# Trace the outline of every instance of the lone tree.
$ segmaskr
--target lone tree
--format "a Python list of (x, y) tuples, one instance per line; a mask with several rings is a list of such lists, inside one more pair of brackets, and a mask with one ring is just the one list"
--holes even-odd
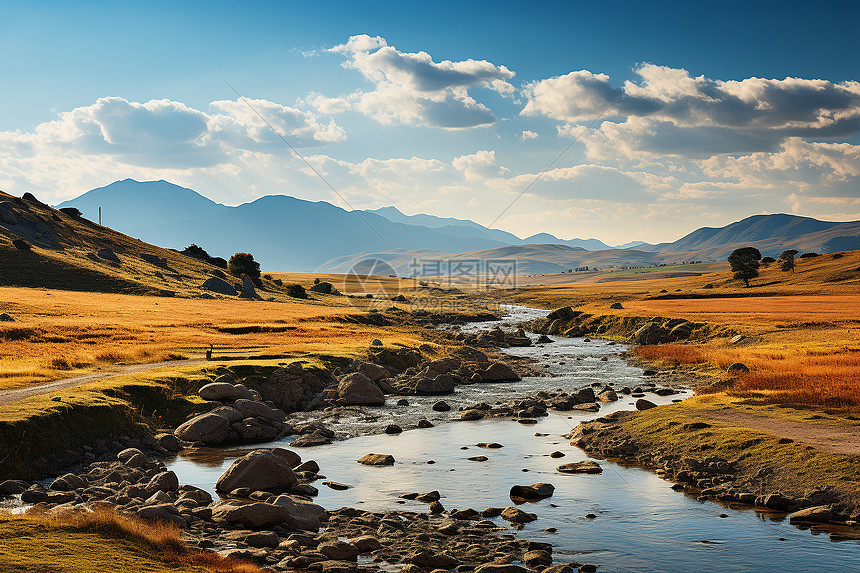
[(760, 261), (762, 257), (760, 251), (753, 247), (743, 247), (733, 251), (728, 257), (728, 261), (734, 274), (734, 278), (739, 279), (744, 281), (747, 287), (749, 287), (749, 280), (759, 276), (759, 271)]
[(793, 249), (791, 250), (787, 250), (782, 252), (779, 258), (780, 263), (780, 269), (785, 272), (791, 271), (792, 273), (795, 272), (795, 256), (799, 251)]
[(244, 273), (256, 283), (259, 281), (261, 273), (260, 270), (260, 264), (254, 260), (253, 255), (249, 253), (235, 253), (230, 259), (227, 265), (227, 272), (234, 276), (241, 277)]

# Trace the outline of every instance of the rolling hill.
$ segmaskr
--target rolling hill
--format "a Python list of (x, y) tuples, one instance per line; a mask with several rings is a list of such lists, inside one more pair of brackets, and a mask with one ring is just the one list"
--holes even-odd
[(755, 215), (719, 228), (703, 227), (671, 243), (652, 245), (635, 241), (614, 249), (595, 239), (560, 239), (545, 232), (523, 239), (504, 231), (486, 228), (473, 221), (422, 214), (406, 215), (393, 206), (368, 211), (347, 211), (324, 201), (313, 202), (282, 195), (271, 195), (233, 207), (216, 203), (192, 190), (163, 181), (141, 182), (127, 179), (90, 191), (59, 206), (77, 206), (88, 219), (97, 220), (100, 206), (105, 225), (148, 242), (179, 250), (194, 242), (216, 256), (228, 257), (235, 252), (248, 251), (270, 271), (298, 271), (345, 272), (361, 259), (376, 258), (387, 261), (402, 274), (419, 259), (465, 260), (483, 257), (518, 261), (521, 274), (558, 272), (582, 266), (596, 267), (647, 266), (687, 261), (724, 261), (729, 253), (740, 246), (756, 246), (764, 255), (777, 256), (784, 250), (831, 252), (860, 248), (860, 222), (829, 222), (787, 214)]

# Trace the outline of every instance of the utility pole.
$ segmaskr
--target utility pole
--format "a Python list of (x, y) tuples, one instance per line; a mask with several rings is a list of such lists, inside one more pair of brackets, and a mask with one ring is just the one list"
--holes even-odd
[(100, 206), (99, 208), (99, 224), (101, 227), (102, 223), (102, 210)]

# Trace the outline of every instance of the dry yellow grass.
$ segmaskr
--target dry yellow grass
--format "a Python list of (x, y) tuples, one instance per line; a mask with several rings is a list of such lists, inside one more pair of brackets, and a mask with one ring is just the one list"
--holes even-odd
[(187, 299), (8, 287), (0, 287), (0, 310), (15, 317), (16, 322), (0, 323), (0, 388), (11, 388), (75, 375), (114, 363), (156, 362), (176, 357), (203, 357), (210, 344), (214, 345), (216, 356), (232, 355), (247, 356), (297, 353), (350, 354), (366, 348), (372, 338), (382, 338), (387, 342), (417, 346), (421, 341), (419, 335), (407, 329), (392, 327), (382, 328), (353, 322), (364, 312), (349, 306), (348, 298), (320, 296), (324, 301), (256, 302), (224, 299), (212, 300)]
[(100, 573), (108, 570), (117, 573), (138, 573), (142, 572), (163, 573), (173, 572), (190, 573), (255, 573), (261, 571), (256, 565), (231, 559), (226, 560), (213, 553), (189, 549), (180, 539), (181, 531), (177, 527), (165, 524), (151, 524), (120, 515), (108, 509), (98, 509), (92, 512), (70, 511), (51, 514), (7, 515), (0, 517), (0, 569), (6, 573), (41, 573), (47, 571), (59, 573)]

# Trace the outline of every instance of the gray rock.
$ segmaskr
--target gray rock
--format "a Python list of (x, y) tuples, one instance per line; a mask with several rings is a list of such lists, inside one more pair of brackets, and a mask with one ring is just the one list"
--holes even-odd
[(229, 523), (242, 523), (249, 528), (262, 528), (281, 524), (290, 516), (287, 508), (270, 503), (260, 502), (249, 503), (245, 504), (233, 501), (217, 503), (212, 509), (212, 518)]
[(224, 280), (217, 277), (209, 277), (201, 286), (203, 289), (220, 294), (232, 296), (236, 296), (238, 293), (232, 285)]
[(751, 370), (744, 364), (737, 362), (739, 363), (734, 363), (729, 366), (727, 370), (728, 374), (733, 375), (731, 374), (736, 374), (747, 373)]
[(252, 280), (246, 275), (242, 275), (243, 284), (241, 292), (239, 295), (240, 298), (252, 300), (262, 300), (262, 297), (259, 296), (256, 291)]
[(243, 413), (236, 409), (232, 407), (226, 406), (221, 406), (214, 409), (209, 412), (211, 414), (215, 414), (223, 417), (227, 419), (230, 424), (242, 421), (246, 417)]
[(102, 248), (97, 253), (97, 257), (103, 260), (106, 260), (113, 263), (120, 264), (121, 262), (119, 258), (112, 250), (107, 248)]
[(155, 491), (176, 492), (179, 487), (179, 483), (178, 478), (173, 471), (166, 471), (155, 475), (150, 480), (146, 487), (149, 491)]
[(342, 377), (338, 385), (338, 395), (341, 402), (347, 405), (383, 405), (386, 401), (383, 393), (379, 386), (363, 374), (359, 372), (356, 372)]
[(177, 437), (173, 434), (162, 433), (155, 436), (156, 443), (159, 446), (170, 452), (177, 452), (181, 450), (181, 445)]
[(180, 514), (179, 510), (172, 504), (167, 503), (161, 504), (145, 506), (137, 510), (136, 514), (139, 518), (151, 521), (158, 521), (172, 523), (183, 528), (187, 526), (187, 521)]
[(204, 385), (198, 392), (198, 396), (204, 400), (211, 401), (232, 401), (239, 398), (239, 394), (234, 385), (227, 382), (215, 382)]
[(218, 480), (216, 486), (217, 491), (230, 492), (238, 488), (248, 487), (252, 491), (267, 491), (274, 492), (287, 490), (298, 482), (292, 469), (301, 462), (300, 457), (293, 452), (280, 448), (255, 450), (234, 461), (230, 467)]
[(641, 398), (636, 401), (635, 406), (637, 410), (642, 411), (650, 409), (656, 407), (657, 405), (650, 401), (643, 398)]
[(183, 441), (196, 442), (201, 442), (216, 445), (224, 442), (229, 435), (229, 422), (227, 418), (213, 413), (205, 413), (189, 420), (178, 427), (174, 432), (177, 437)]
[(518, 381), (522, 378), (509, 366), (500, 362), (493, 362), (484, 370), (480, 372), (481, 377), (483, 381), (488, 382), (513, 381)]
[(286, 419), (286, 414), (282, 411), (278, 409), (272, 408), (261, 402), (257, 402), (245, 399), (238, 399), (234, 404), (234, 408), (240, 412), (245, 417), (253, 417), (282, 422)]
[(351, 543), (339, 540), (329, 540), (319, 544), (317, 550), (331, 560), (344, 561), (355, 561), (360, 553), (357, 547)]
[(831, 521), (833, 518), (833, 514), (832, 507), (828, 505), (824, 505), (807, 508), (793, 513), (790, 517), (790, 523), (825, 523)]
[(271, 531), (262, 531), (247, 535), (244, 540), (245, 543), (251, 547), (260, 548), (273, 548), (278, 547), (280, 540), (277, 534)]
[(395, 461), (393, 455), (369, 453), (361, 457), (357, 462), (364, 465), (379, 466), (389, 466), (394, 465)]
[(562, 473), (583, 474), (598, 474), (602, 473), (602, 468), (597, 462), (590, 460), (586, 461), (580, 462), (572, 462), (558, 466), (557, 470)]
[(570, 306), (566, 306), (555, 310), (548, 314), (546, 318), (551, 321), (554, 320), (570, 320), (576, 317), (579, 313), (575, 312)]

